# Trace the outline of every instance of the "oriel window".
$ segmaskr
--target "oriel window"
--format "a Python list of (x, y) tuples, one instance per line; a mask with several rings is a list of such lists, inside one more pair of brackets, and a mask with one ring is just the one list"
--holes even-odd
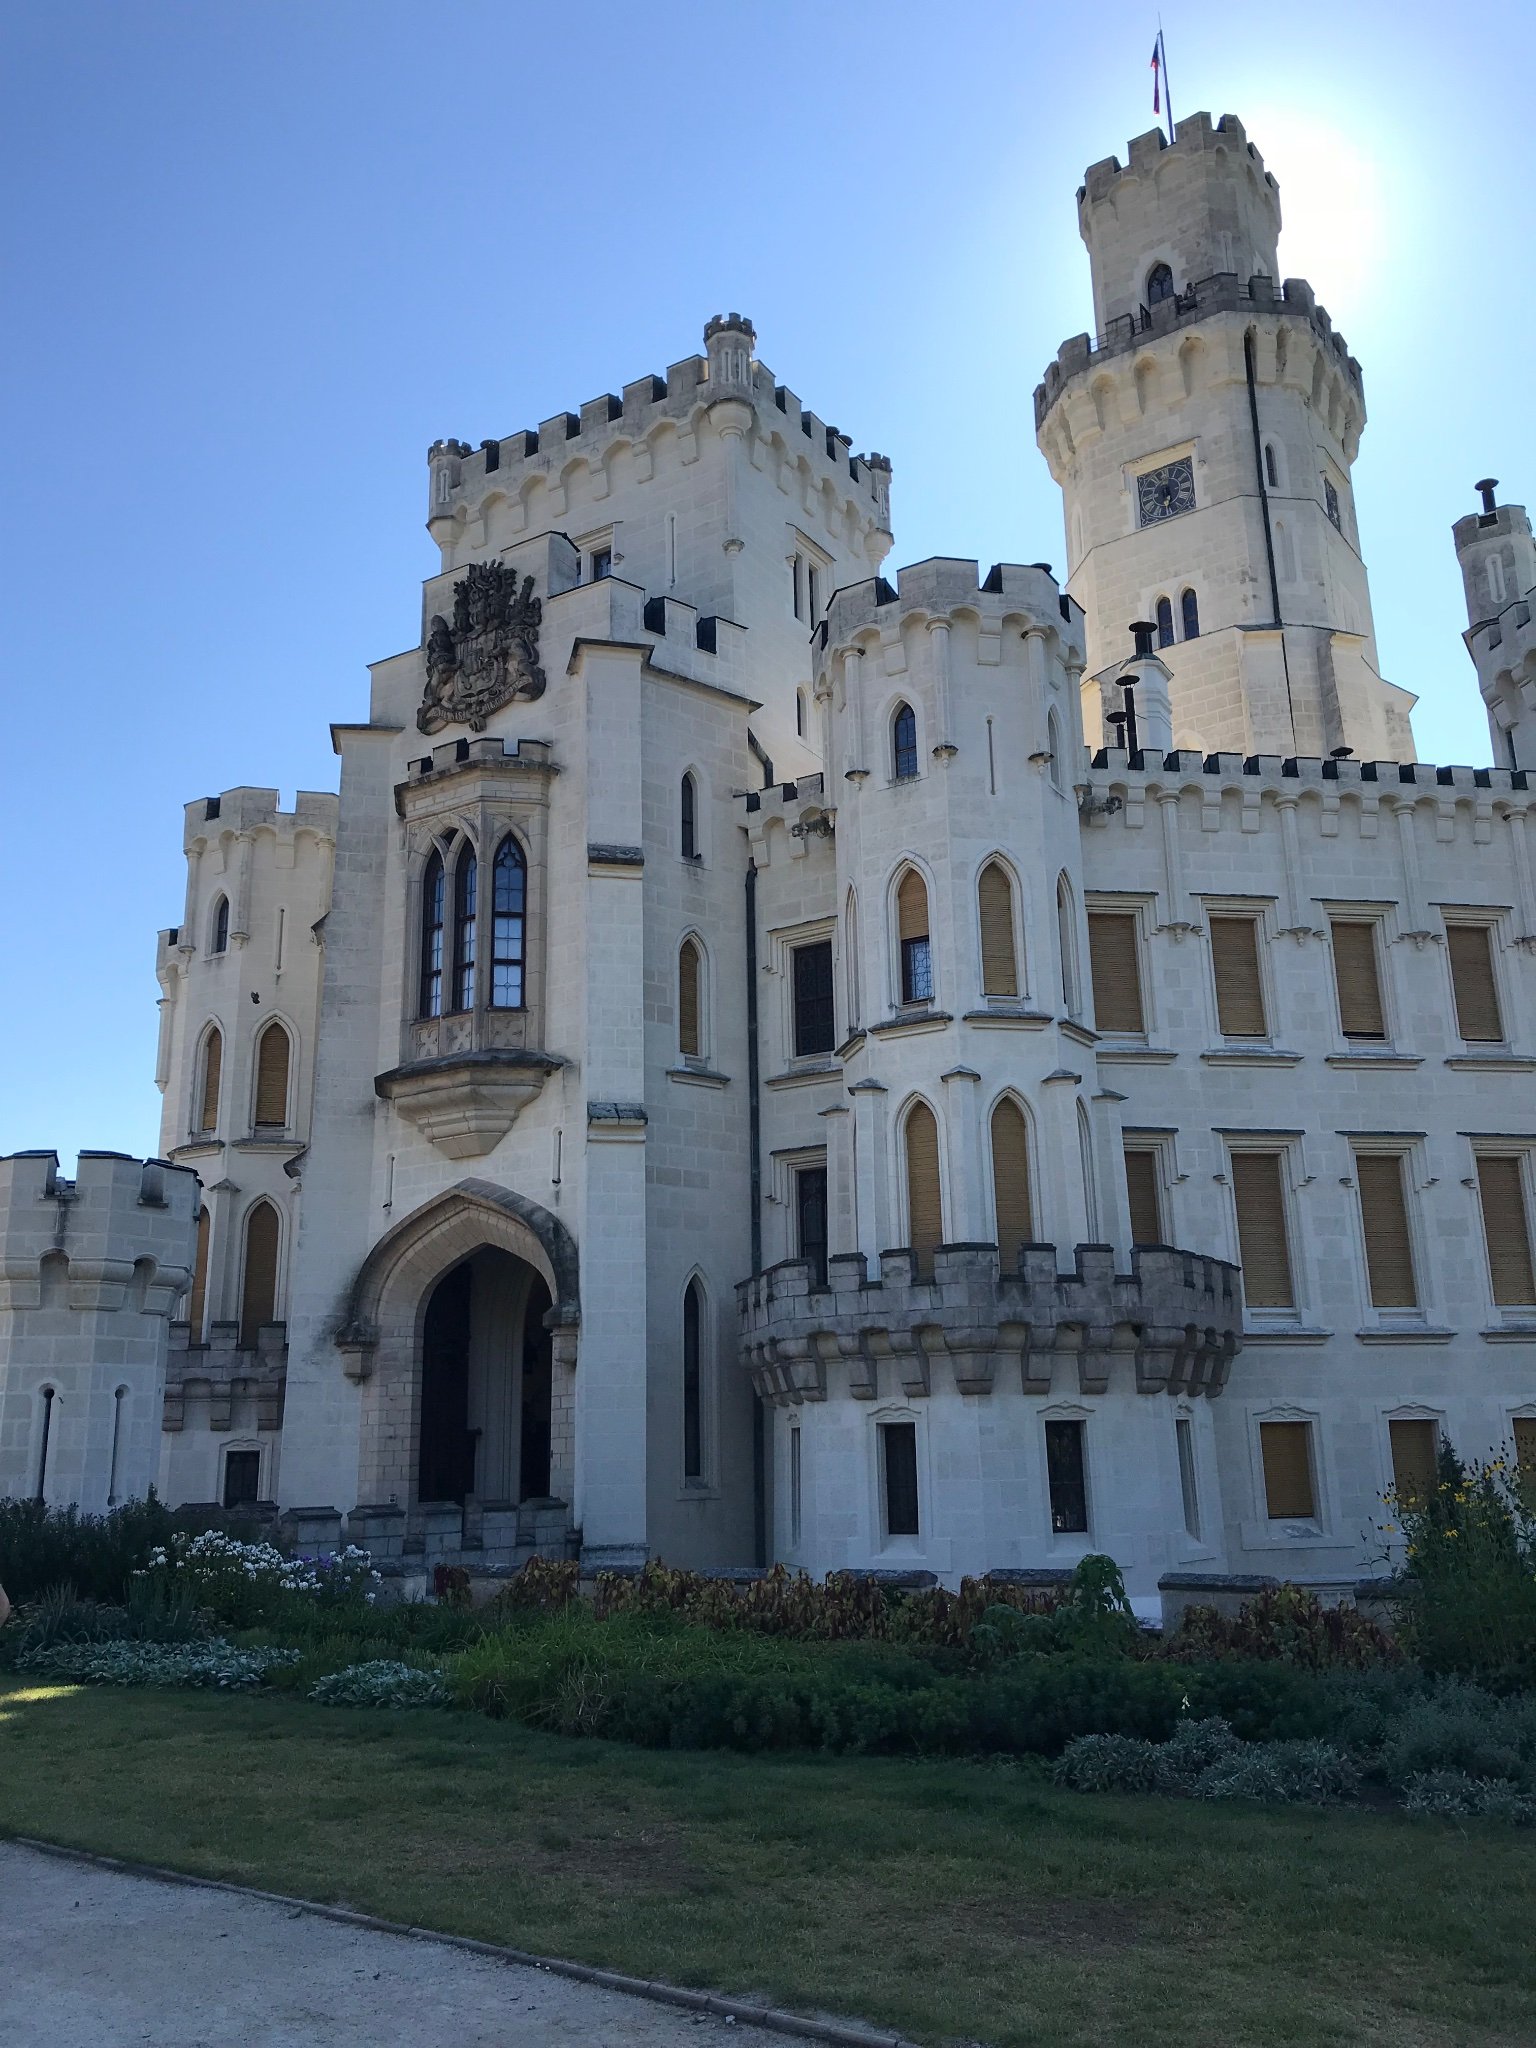
[(475, 997), (476, 929), (477, 923), (478, 864), (473, 850), (466, 845), (460, 855), (455, 873), (454, 952), (454, 1011), (465, 1011), (473, 1008)]
[(444, 960), (445, 872), (441, 853), (434, 849), (423, 876), (422, 897), (420, 1014), (424, 1018), (435, 1018), (442, 1014), (442, 989)]

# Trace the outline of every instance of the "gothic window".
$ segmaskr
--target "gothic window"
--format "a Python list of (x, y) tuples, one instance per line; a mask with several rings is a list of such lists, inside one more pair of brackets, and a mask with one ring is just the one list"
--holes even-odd
[(1155, 611), (1156, 615), (1157, 643), (1159, 647), (1168, 647), (1174, 643), (1175, 636), (1171, 601), (1165, 596), (1160, 596), (1157, 601)]
[(240, 1322), (240, 1346), (244, 1349), (254, 1349), (259, 1328), (276, 1320), (276, 1311), (279, 1227), (277, 1212), (270, 1202), (263, 1199), (255, 1203), (247, 1215), (245, 1230), (245, 1249)]
[(493, 864), (493, 913), (490, 1004), (495, 1009), (518, 1009), (524, 1005), (526, 862), (517, 840), (510, 833), (499, 846)]
[(858, 908), (856, 893), (850, 888), (846, 898), (843, 936), (847, 1015), (849, 1031), (857, 1029), (862, 1017)]
[(445, 907), (445, 871), (441, 853), (434, 848), (423, 877), (421, 919), (420, 1015), (424, 1018), (437, 1018), (443, 1012), (443, 986)]
[(256, 1128), (283, 1128), (288, 1122), (290, 1047), (288, 1033), (282, 1024), (274, 1020), (264, 1028), (258, 1040), (257, 1049), (254, 1114), (253, 1121)]
[(1266, 481), (1270, 489), (1279, 489), (1279, 469), (1277, 452), (1273, 443), (1266, 443), (1264, 450), (1264, 461)]
[(210, 951), (215, 954), (222, 954), (227, 950), (229, 935), (229, 905), (227, 897), (220, 895), (214, 909)]
[(1146, 301), (1149, 307), (1174, 297), (1174, 282), (1172, 270), (1167, 264), (1159, 262), (1149, 271), (1146, 282)]
[(693, 774), (689, 772), (682, 776), (680, 788), (680, 842), (681, 854), (684, 859), (692, 861), (700, 858), (697, 812), (697, 784)]
[(938, 1128), (934, 1113), (925, 1102), (915, 1102), (906, 1120), (905, 1151), (907, 1206), (907, 1239), (914, 1256), (915, 1276), (921, 1280), (932, 1279), (933, 1255), (943, 1238)]
[(474, 1007), (478, 879), (477, 861), (473, 848), (466, 843), (461, 851), (455, 867), (454, 898), (453, 1005), (454, 1011), (467, 1011)]
[(1014, 929), (1013, 892), (1007, 873), (998, 861), (990, 861), (983, 869), (978, 882), (978, 901), (981, 939), (982, 993), (987, 996), (1017, 997), (1019, 991)]
[(1002, 1272), (1016, 1272), (1021, 1246), (1033, 1240), (1033, 1227), (1027, 1127), (1023, 1113), (1014, 1099), (1005, 1096), (994, 1109), (990, 1123), (995, 1227)]
[(893, 769), (895, 779), (911, 779), (919, 775), (916, 716), (909, 704), (902, 703), (896, 710), (892, 723)]
[(210, 1030), (204, 1043), (196, 1129), (200, 1133), (211, 1133), (217, 1128), (222, 1060), (222, 1033), (215, 1027)]
[(1193, 588), (1186, 588), (1181, 595), (1182, 637), (1187, 641), (1199, 637), (1200, 631), (1197, 596)]
[(683, 1411), (683, 1469), (685, 1482), (698, 1483), (703, 1480), (703, 1411), (702, 1388), (703, 1314), (702, 1290), (697, 1279), (692, 1279), (686, 1287), (683, 1304), (682, 1407)]
[(900, 1000), (906, 1004), (932, 1002), (934, 991), (927, 891), (921, 876), (910, 868), (903, 876), (897, 891), (898, 938), (900, 953)]
[(678, 1050), (686, 1058), (700, 1058), (703, 1052), (702, 1017), (702, 961), (700, 949), (696, 941), (689, 937), (681, 946), (678, 959)]

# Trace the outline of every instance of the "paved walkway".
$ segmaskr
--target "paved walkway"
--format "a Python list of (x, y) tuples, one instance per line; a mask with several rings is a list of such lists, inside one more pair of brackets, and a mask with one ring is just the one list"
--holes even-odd
[(274, 1903), (90, 1867), (0, 1841), (0, 2042), (13, 2048), (316, 2048), (576, 2048), (784, 2048), (785, 2036), (478, 1956), (433, 1942), (349, 1926)]

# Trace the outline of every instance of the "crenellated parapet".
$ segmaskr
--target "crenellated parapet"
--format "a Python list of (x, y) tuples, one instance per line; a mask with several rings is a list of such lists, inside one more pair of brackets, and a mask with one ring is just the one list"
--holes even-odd
[(191, 1280), (199, 1193), (198, 1177), (189, 1169), (160, 1160), (143, 1161), (115, 1153), (81, 1152), (74, 1180), (59, 1175), (57, 1154), (34, 1150), (0, 1158), (0, 1311), (27, 1311), (51, 1305), (70, 1313), (99, 1315), (123, 1312), (166, 1319)]
[(162, 1424), (164, 1432), (180, 1432), (185, 1426), (188, 1400), (206, 1396), (208, 1428), (218, 1435), (234, 1429), (241, 1406), (250, 1403), (257, 1429), (274, 1432), (282, 1425), (287, 1363), (287, 1335), (284, 1323), (263, 1324), (256, 1332), (254, 1345), (241, 1347), (237, 1322), (213, 1322), (206, 1343), (192, 1343), (190, 1325), (180, 1321), (170, 1327)]
[(1000, 640), (1004, 621), (1018, 622), (1022, 631), (1033, 627), (1060, 642), (1063, 659), (1080, 667), (1083, 657), (1082, 611), (1061, 589), (1047, 565), (994, 564), (983, 578), (974, 558), (932, 558), (900, 569), (894, 587), (885, 577), (875, 576), (836, 592), (812, 640), (820, 663), (864, 636), (894, 637), (915, 617), (943, 620), (963, 612), (973, 618), (982, 644), (981, 659), (1000, 659)]
[(861, 1254), (832, 1257), (824, 1287), (806, 1260), (786, 1260), (739, 1285), (742, 1357), (759, 1395), (780, 1405), (832, 1399), (920, 1399), (939, 1393), (1103, 1394), (1115, 1387), (1147, 1394), (1219, 1395), (1242, 1339), (1242, 1296), (1239, 1270), (1227, 1262), (1178, 1249), (1150, 1248), (1133, 1252), (1131, 1272), (1118, 1272), (1109, 1246), (1077, 1245), (1072, 1272), (1060, 1272), (1054, 1245), (1024, 1245), (1016, 1271), (1004, 1270), (995, 1244), (958, 1244), (936, 1250), (931, 1280), (920, 1279), (912, 1250), (884, 1251), (875, 1275)]

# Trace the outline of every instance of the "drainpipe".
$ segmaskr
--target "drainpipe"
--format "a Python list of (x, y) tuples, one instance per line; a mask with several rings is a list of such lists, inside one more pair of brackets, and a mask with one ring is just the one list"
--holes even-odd
[(1293, 747), (1297, 744), (1288, 656), (1282, 620), (1282, 613), (1257, 403), (1256, 357), (1253, 331), (1249, 329), (1244, 338), (1245, 369), (1257, 481), (1262, 514), (1268, 571), (1272, 601), (1272, 623), (1281, 633), (1281, 646)]
[[(755, 1276), (762, 1268), (761, 1179), (761, 1134), (757, 923), (757, 866), (749, 857), (745, 880), (745, 925), (747, 1064), (749, 1122), (749, 1193), (751, 1273)], [(753, 1511), (754, 1561), (760, 1568), (767, 1564), (767, 1436), (762, 1396), (753, 1391)]]

